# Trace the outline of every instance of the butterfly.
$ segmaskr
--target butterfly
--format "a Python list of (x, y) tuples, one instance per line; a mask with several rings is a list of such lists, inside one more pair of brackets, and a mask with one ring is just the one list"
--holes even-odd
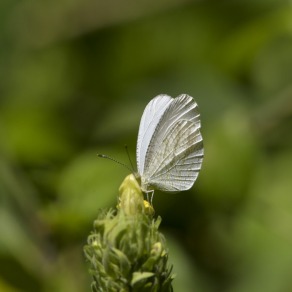
[(137, 144), (136, 155), (138, 175), (142, 191), (153, 196), (154, 190), (159, 190), (167, 192), (175, 192), (187, 190), (191, 188), (196, 180), (201, 168), (204, 154), (203, 139), (200, 130), (201, 126), (200, 117), (197, 104), (192, 97), (186, 94), (182, 94), (175, 98), (162, 94), (152, 99), (148, 104), (145, 109), (140, 122)]

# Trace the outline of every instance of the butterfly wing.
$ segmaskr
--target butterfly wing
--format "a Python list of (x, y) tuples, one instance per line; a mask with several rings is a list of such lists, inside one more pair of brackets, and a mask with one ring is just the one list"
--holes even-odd
[(143, 174), (144, 169), (144, 165), (146, 153), (151, 139), (156, 128), (162, 116), (167, 108), (170, 104), (173, 99), (167, 95), (158, 95), (149, 102), (144, 111), (141, 119), (138, 136), (137, 147), (136, 151), (137, 165), (138, 171), (140, 175)]
[(181, 95), (173, 100), (166, 110), (158, 123), (149, 143), (145, 159), (145, 163), (144, 172), (142, 176), (142, 189), (148, 189), (155, 188), (166, 191), (179, 191), (186, 190), (192, 187), (198, 175), (203, 159), (203, 142), (200, 130), (200, 124), (198, 108), (192, 97), (185, 95)]

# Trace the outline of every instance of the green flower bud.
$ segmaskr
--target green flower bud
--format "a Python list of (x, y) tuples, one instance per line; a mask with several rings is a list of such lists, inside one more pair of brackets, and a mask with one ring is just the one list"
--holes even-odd
[(153, 208), (147, 201), (151, 208), (143, 201), (143, 195), (137, 182), (133, 175), (129, 175), (121, 185), (119, 203), (117, 213), (113, 210), (106, 211), (101, 211), (94, 223), (94, 231), (89, 235), (87, 244), (84, 248), (85, 255), (90, 264), (90, 272), (93, 278), (92, 287), (92, 291), (109, 291), (113, 292), (128, 291), (172, 291), (172, 285), (173, 275), (171, 275), (171, 268), (168, 267), (168, 252), (166, 246), (164, 237), (158, 230), (161, 220), (160, 216), (155, 220), (152, 216), (154, 212)]

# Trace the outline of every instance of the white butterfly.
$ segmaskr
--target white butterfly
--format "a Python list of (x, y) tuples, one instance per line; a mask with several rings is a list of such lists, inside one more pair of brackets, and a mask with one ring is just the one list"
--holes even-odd
[(203, 144), (203, 140), (200, 131), (201, 124), (197, 104), (190, 95), (183, 94), (175, 98), (165, 95), (159, 95), (150, 101), (146, 107), (142, 116), (140, 124), (137, 145), (137, 161), (138, 175), (141, 180), (141, 187), (142, 191), (153, 195), (154, 189), (173, 192), (181, 191), (190, 189), (196, 180), (201, 167), (204, 153)]

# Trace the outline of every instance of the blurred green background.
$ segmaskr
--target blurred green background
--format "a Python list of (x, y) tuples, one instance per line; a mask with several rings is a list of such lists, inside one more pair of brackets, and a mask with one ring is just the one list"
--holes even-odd
[(292, 18), (292, 2), (282, 0), (192, 1), (188, 0), (134, 1), (67, 0), (51, 1), (28, 0), (24, 1), (1, 0), (0, 8), (0, 292), (27, 291), (90, 291), (90, 280), (82, 250), (99, 209), (116, 205), (119, 186), (127, 174), (127, 170), (111, 162), (97, 157), (96, 153), (105, 153), (129, 165), (124, 145), (128, 145), (131, 157), (135, 160), (136, 139), (141, 116), (145, 106), (156, 94), (165, 93), (174, 97), (182, 93), (187, 93), (196, 98), (201, 111), (205, 156), (202, 170), (192, 191), (175, 194), (155, 193), (154, 202), (156, 214), (163, 216), (162, 229), (166, 236), (176, 277), (174, 284), (175, 291), (279, 292), (292, 291)]

